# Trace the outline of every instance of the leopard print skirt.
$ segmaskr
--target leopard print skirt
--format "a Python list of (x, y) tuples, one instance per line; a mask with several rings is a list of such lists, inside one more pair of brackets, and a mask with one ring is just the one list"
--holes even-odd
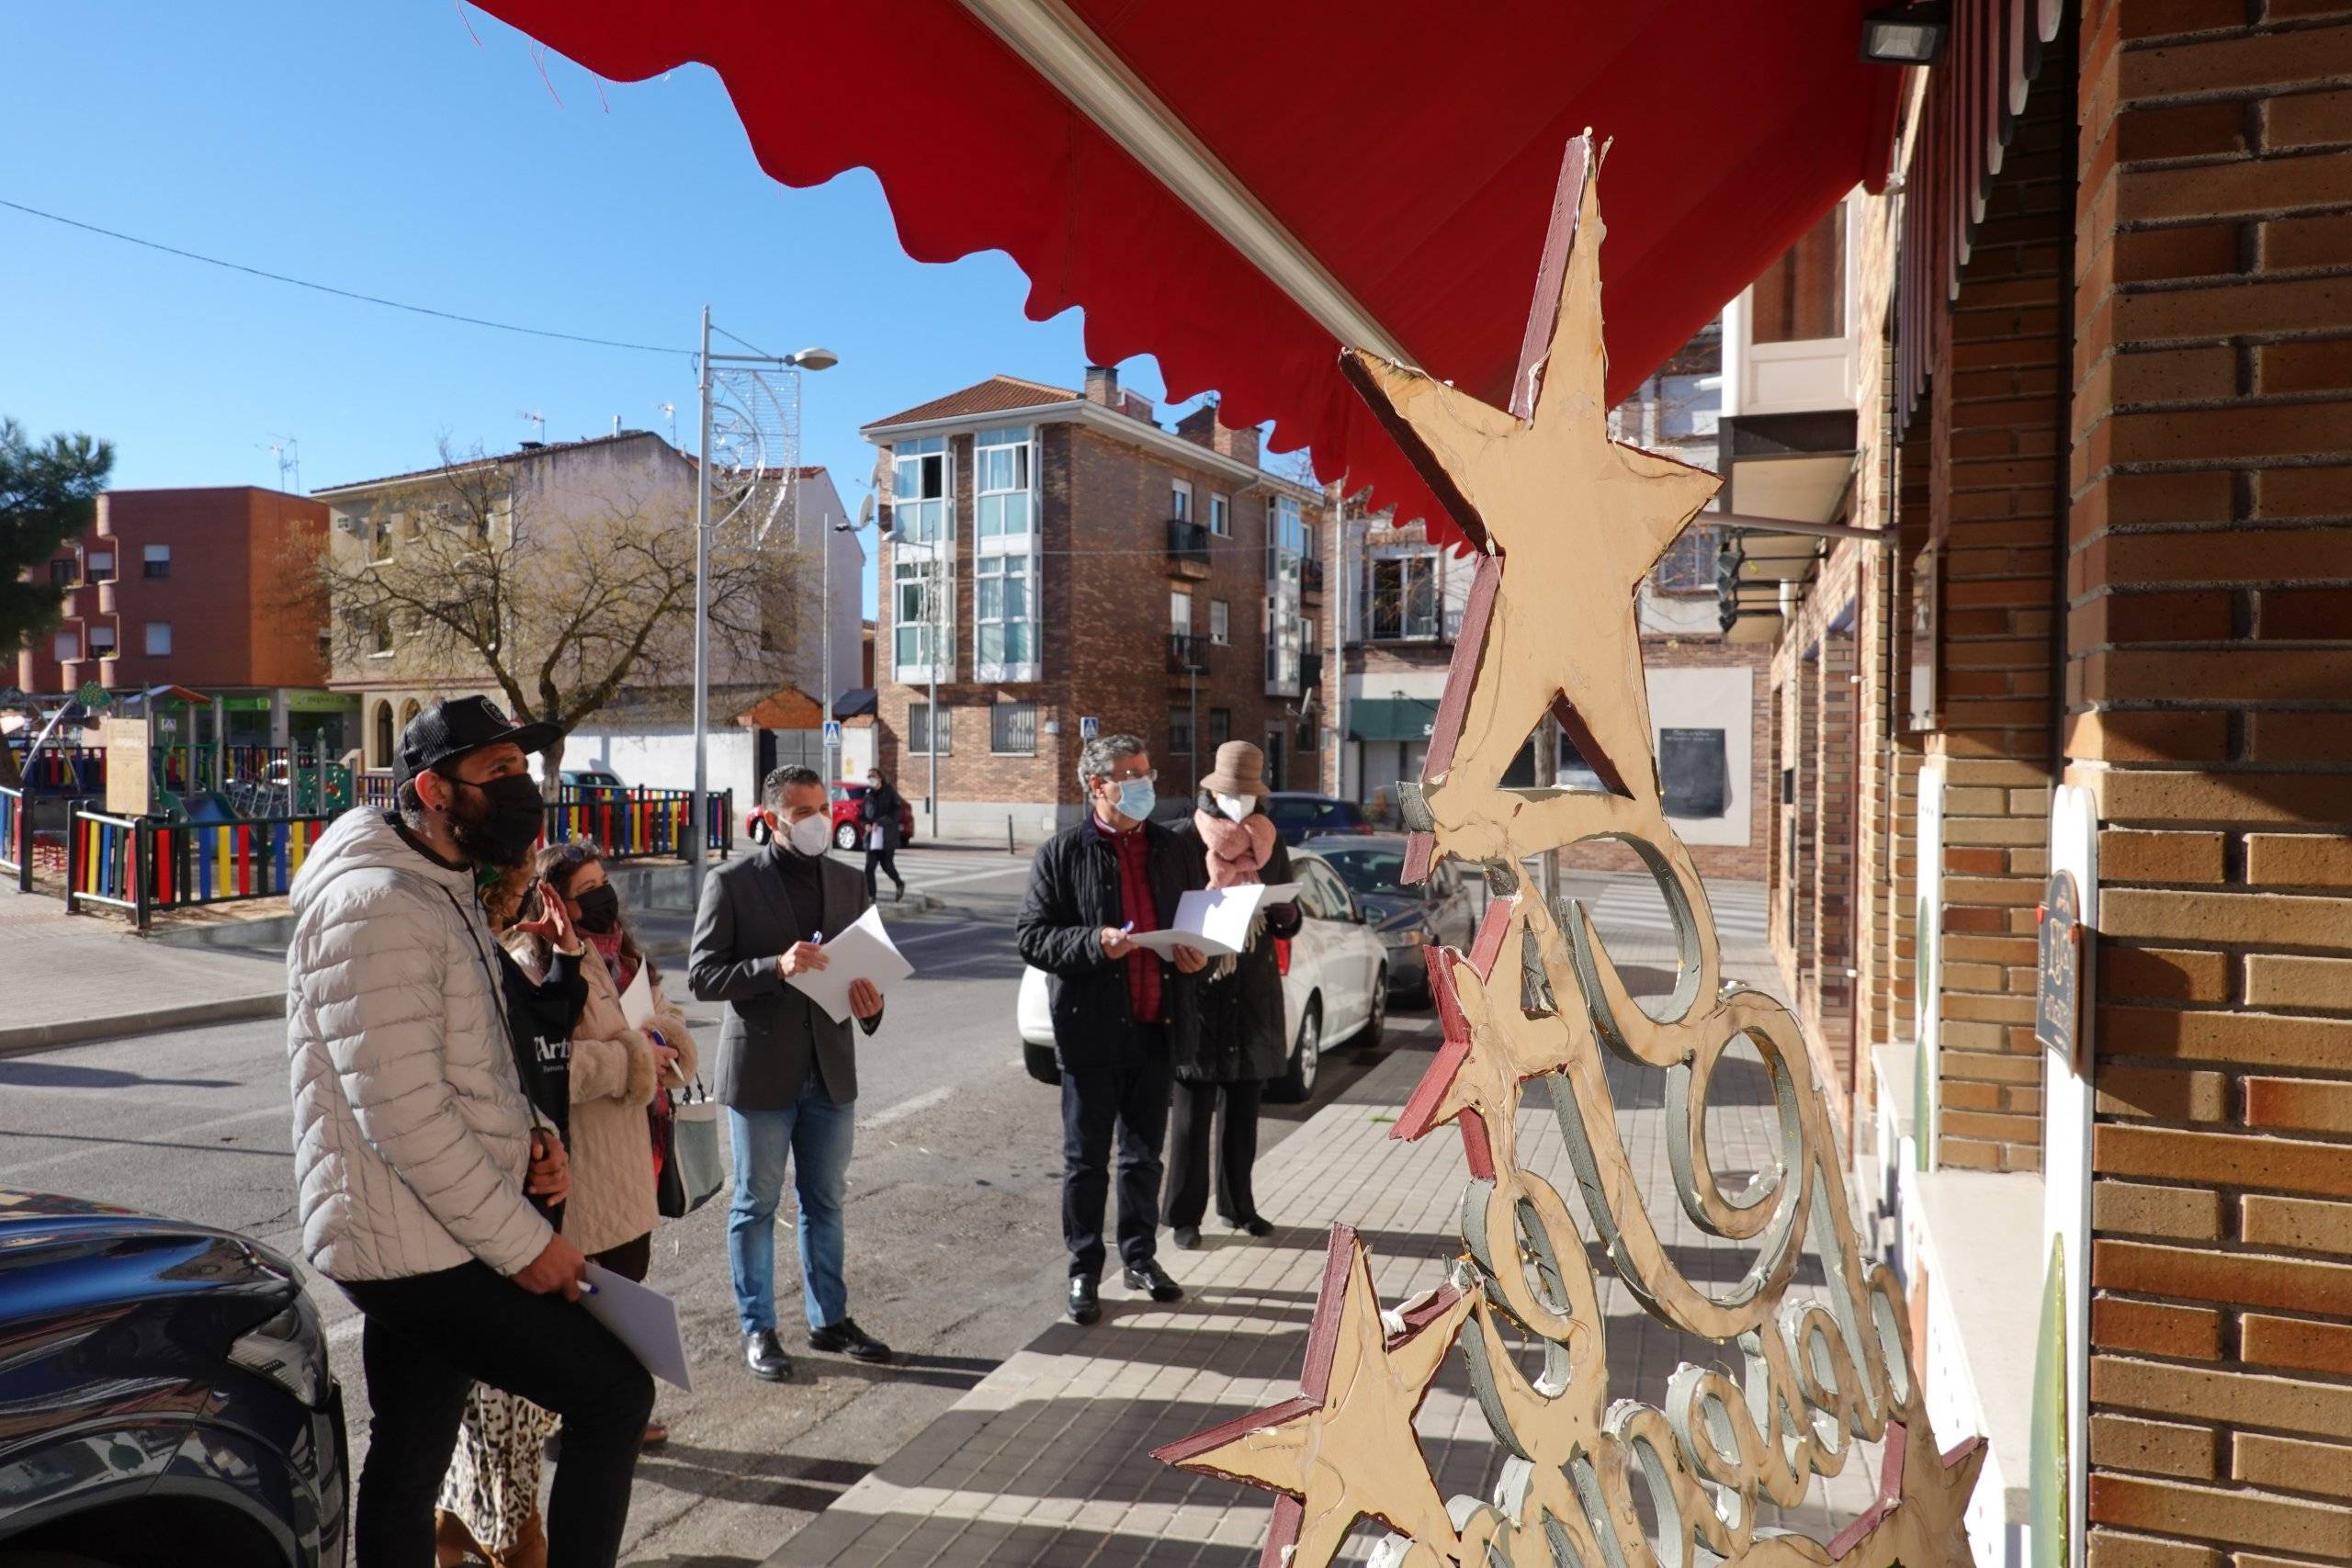
[(524, 1527), (538, 1511), (544, 1441), (558, 1429), (559, 1417), (522, 1398), (477, 1382), (469, 1393), (457, 1446), (440, 1491), (437, 1507), (457, 1516), (481, 1547), (500, 1555), (514, 1549)]

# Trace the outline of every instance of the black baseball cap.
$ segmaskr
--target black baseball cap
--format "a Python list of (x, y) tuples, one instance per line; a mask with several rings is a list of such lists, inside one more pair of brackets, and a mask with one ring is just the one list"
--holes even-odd
[(487, 697), (472, 696), (442, 700), (424, 708), (406, 725), (400, 736), (393, 771), (395, 788), (438, 766), (494, 744), (512, 743), (526, 754), (540, 752), (560, 738), (560, 728), (551, 723), (514, 724)]

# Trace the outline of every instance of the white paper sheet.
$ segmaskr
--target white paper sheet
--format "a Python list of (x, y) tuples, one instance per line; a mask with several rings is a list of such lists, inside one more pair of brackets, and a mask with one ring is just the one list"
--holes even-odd
[(649, 966), (640, 960), (629, 984), (619, 998), (626, 1023), (632, 1029), (644, 1030), (654, 1019), (654, 1010), (648, 976)]
[(592, 1261), (586, 1265), (585, 1277), (594, 1289), (593, 1293), (583, 1292), (580, 1303), (637, 1357), (650, 1373), (686, 1392), (692, 1392), (691, 1375), (675, 1302), (672, 1297), (619, 1275)]
[(1283, 903), (1296, 898), (1299, 884), (1276, 885), (1248, 884), (1226, 888), (1188, 891), (1181, 897), (1173, 925), (1167, 930), (1131, 935), (1136, 945), (1170, 958), (1180, 944), (1212, 957), (1235, 955), (1245, 950), (1252, 920), (1262, 905)]
[(853, 981), (865, 977), (886, 996), (893, 984), (913, 973), (911, 964), (892, 943), (876, 908), (869, 907), (855, 922), (821, 945), (829, 962), (826, 968), (787, 977), (786, 983), (800, 990), (838, 1023), (850, 1018), (848, 993)]

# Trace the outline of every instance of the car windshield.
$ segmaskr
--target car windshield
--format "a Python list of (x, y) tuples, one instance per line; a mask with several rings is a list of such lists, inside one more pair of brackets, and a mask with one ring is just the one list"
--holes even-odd
[(1269, 817), (1282, 827), (1334, 831), (1351, 830), (1362, 818), (1362, 813), (1352, 803), (1333, 799), (1275, 797), (1267, 807)]
[(1359, 896), (1397, 895), (1405, 891), (1400, 878), (1405, 858), (1400, 851), (1383, 848), (1378, 849), (1322, 851), (1324, 859), (1351, 890)]

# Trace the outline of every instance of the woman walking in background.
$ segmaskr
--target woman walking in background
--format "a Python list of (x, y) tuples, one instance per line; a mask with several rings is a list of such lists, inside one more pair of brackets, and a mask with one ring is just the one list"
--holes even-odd
[(895, 863), (895, 852), (900, 846), (902, 798), (877, 767), (869, 770), (859, 812), (865, 852), (865, 878), (868, 901), (876, 897), (877, 868), (888, 875), (896, 886), (896, 898), (903, 900), (906, 885)]
[[(1284, 1008), (1275, 942), (1296, 934), (1302, 917), (1291, 902), (1261, 907), (1243, 953), (1215, 961), (1190, 987), (1179, 987), (1170, 1040), (1175, 1082), (1162, 1214), (1179, 1248), (1196, 1249), (1212, 1185), (1211, 1147), (1215, 1145), (1214, 1185), (1218, 1214), (1232, 1229), (1256, 1237), (1270, 1235), (1272, 1227), (1257, 1211), (1253, 1184), (1259, 1109), (1265, 1082), (1283, 1076), (1288, 1056)], [(1177, 832), (1188, 850), (1200, 856), (1201, 877), (1211, 887), (1291, 881), (1289, 856), (1261, 808), (1270, 792), (1262, 782), (1263, 754), (1249, 742), (1229, 741), (1218, 747), (1215, 769), (1203, 780), (1193, 818)]]

